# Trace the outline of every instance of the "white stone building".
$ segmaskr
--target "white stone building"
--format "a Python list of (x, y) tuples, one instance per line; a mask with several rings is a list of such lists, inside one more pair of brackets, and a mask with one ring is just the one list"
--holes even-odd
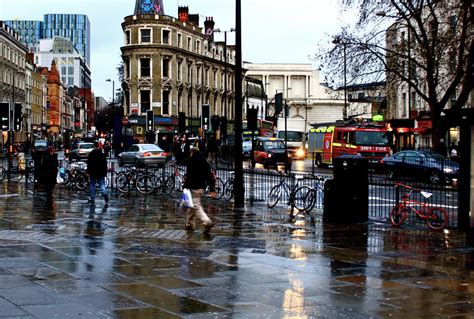
[(289, 106), (289, 118), (302, 118), (306, 120), (305, 130), (310, 129), (310, 124), (315, 123), (333, 122), (343, 118), (344, 101), (339, 94), (328, 87), (320, 83), (320, 71), (313, 69), (312, 64), (279, 64), (271, 63), (269, 64), (251, 63), (245, 62), (244, 67), (247, 71), (245, 76), (261, 80), (265, 88), (268, 98), (267, 117), (274, 117), (274, 98), (276, 93), (283, 93), (283, 97)]

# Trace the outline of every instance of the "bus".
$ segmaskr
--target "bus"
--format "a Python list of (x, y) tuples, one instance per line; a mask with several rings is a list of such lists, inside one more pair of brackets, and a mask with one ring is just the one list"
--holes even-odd
[(370, 164), (377, 164), (385, 157), (390, 155), (389, 136), (386, 127), (369, 124), (351, 124), (347, 125), (322, 125), (313, 127), (308, 134), (308, 151), (314, 155), (315, 166), (322, 167), (332, 164), (334, 158), (345, 154), (354, 155), (360, 155), (368, 159)]
[[(274, 135), (274, 123), (271, 121), (264, 120), (260, 119), (257, 119), (257, 129), (254, 133), (254, 137), (273, 137)], [(243, 121), (242, 126), (243, 136), (244, 140), (248, 138), (249, 139), (251, 138), (252, 132), (252, 131), (247, 129), (247, 121)]]

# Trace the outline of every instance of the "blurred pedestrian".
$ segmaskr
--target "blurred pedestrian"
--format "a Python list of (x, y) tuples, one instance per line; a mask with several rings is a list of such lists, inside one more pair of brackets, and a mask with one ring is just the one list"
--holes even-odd
[(444, 141), (444, 139), (440, 139), (439, 143), (438, 143), (434, 149), (434, 151), (441, 155), (445, 157), (447, 157), (447, 147)]
[(185, 179), (184, 188), (187, 188), (191, 190), (192, 198), (194, 207), (188, 209), (187, 213), (185, 226), (187, 230), (195, 230), (195, 219), (197, 218), (204, 228), (204, 232), (208, 233), (214, 225), (211, 219), (208, 217), (201, 204), (201, 198), (204, 194), (206, 187), (206, 182), (209, 183), (211, 191), (211, 196), (215, 196), (215, 181), (211, 172), (210, 166), (197, 147), (193, 147), (190, 152), (190, 156), (187, 163), (187, 167)]
[(59, 165), (58, 158), (54, 146), (49, 146), (46, 153), (43, 158), (40, 165), (41, 168), (39, 174), (39, 183), (44, 185), (48, 200), (52, 198), (52, 193), (57, 182), (58, 167)]
[(107, 159), (105, 155), (100, 148), (99, 142), (94, 142), (94, 148), (89, 154), (87, 162), (87, 172), (89, 176), (90, 197), (89, 201), (93, 204), (95, 203), (96, 193), (96, 183), (98, 183), (100, 192), (104, 198), (105, 202), (108, 204), (109, 198), (105, 184), (105, 178), (107, 174)]

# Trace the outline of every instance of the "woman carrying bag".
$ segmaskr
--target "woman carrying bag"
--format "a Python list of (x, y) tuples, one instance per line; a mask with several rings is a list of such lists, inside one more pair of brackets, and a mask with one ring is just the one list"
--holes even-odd
[(204, 228), (204, 232), (208, 233), (214, 225), (211, 219), (208, 217), (201, 204), (201, 198), (204, 194), (207, 182), (209, 183), (211, 191), (211, 196), (215, 196), (215, 181), (212, 177), (210, 166), (197, 147), (193, 147), (190, 152), (190, 156), (188, 160), (184, 186), (184, 188), (190, 189), (192, 197), (193, 207), (187, 210), (186, 222), (185, 226), (187, 230), (195, 230), (195, 218), (201, 223)]

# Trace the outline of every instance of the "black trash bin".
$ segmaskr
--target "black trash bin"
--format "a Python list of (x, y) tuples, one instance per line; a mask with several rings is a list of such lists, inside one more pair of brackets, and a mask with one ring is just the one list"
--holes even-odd
[(342, 223), (340, 224), (366, 222), (368, 219), (368, 163), (367, 159), (361, 156), (353, 155), (344, 155), (334, 159), (334, 179), (326, 181), (324, 192), (324, 206), (323, 221), (330, 223)]

